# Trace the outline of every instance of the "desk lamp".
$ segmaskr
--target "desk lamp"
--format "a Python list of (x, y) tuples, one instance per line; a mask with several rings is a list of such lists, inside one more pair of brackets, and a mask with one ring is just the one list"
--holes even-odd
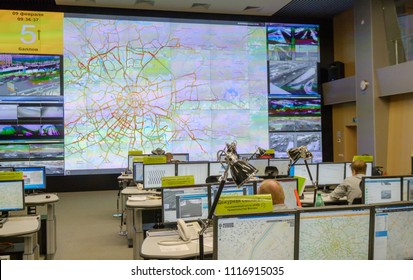
[(286, 151), (291, 161), (291, 163), (288, 168), (288, 174), (290, 174), (290, 170), (292, 166), (294, 166), (299, 159), (303, 159), (310, 179), (312, 183), (315, 188), (314, 196), (316, 196), (316, 192), (318, 188), (318, 184), (316, 179), (316, 181), (314, 181), (310, 170), (308, 164), (307, 160), (311, 159), (313, 157), (312, 153), (308, 150), (306, 146), (299, 146), (301, 147), (292, 148)]
[[(223, 174), (219, 179), (220, 183), (212, 205), (209, 211), (208, 216), (206, 221), (201, 221), (202, 225), (202, 229), (199, 233), (199, 245), (200, 259), (204, 259), (204, 244), (203, 235), (207, 228), (211, 225), (212, 221), (212, 217), (214, 213), (224, 186), (227, 179), (229, 169), (233, 180), (237, 187), (240, 187), (252, 179), (258, 171), (257, 169), (246, 161), (240, 160), (238, 155), (236, 151), (236, 142), (232, 142), (231, 144), (226, 143), (226, 149), (217, 152), (217, 157), (221, 164), (226, 164), (225, 170)], [(224, 162), (221, 160), (224, 159)]]
[(266, 150), (260, 147), (256, 146), (256, 150), (252, 156), (251, 154), (251, 157), (247, 160), (250, 160), (254, 158), (255, 157), (259, 158), (259, 157), (263, 156), (266, 152)]

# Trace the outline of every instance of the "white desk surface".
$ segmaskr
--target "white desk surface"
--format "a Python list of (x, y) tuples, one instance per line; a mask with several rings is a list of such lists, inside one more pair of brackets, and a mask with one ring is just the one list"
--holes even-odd
[(59, 197), (55, 194), (51, 193), (42, 193), (40, 194), (26, 195), (25, 198), (25, 204), (28, 205), (40, 205), (58, 202), (59, 201)]
[(145, 200), (140, 200), (136, 201), (129, 199), (128, 199), (126, 203), (126, 207), (131, 208), (160, 208), (162, 205), (162, 199), (149, 199), (149, 198)]
[(122, 175), (118, 176), (118, 180), (133, 180), (133, 174), (120, 174)]
[[(194, 258), (199, 257), (199, 245), (198, 240), (194, 240), (188, 243), (183, 243), (178, 245), (174, 245), (168, 246), (158, 244), (159, 241), (182, 241), (179, 237), (179, 235), (172, 235), (168, 236), (160, 236), (146, 237), (143, 242), (141, 248), (140, 252), (140, 256), (146, 259), (183, 259)], [(204, 235), (204, 254), (209, 255), (213, 253), (212, 241), (213, 237), (210, 235)]]
[(148, 195), (159, 194), (159, 191), (152, 190), (148, 190), (142, 189), (141, 190), (134, 186), (130, 187), (128, 187), (124, 188), (121, 192), (122, 195)]
[(6, 222), (4, 223), (2, 228), (0, 228), (0, 237), (18, 236), (35, 233), (35, 232), (39, 231), (41, 223), (40, 222), (40, 216), (38, 215), (36, 216), (22, 216), (8, 217)]

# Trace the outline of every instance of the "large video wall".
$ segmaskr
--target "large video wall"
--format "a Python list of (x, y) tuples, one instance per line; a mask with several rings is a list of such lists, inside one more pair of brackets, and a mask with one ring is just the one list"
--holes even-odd
[(168, 151), (189, 153), (191, 160), (215, 160), (217, 151), (223, 148), (226, 142), (237, 141), (239, 153), (252, 153), (256, 147), (274, 148), (278, 157), (286, 157), (286, 150), (297, 145), (306, 145), (315, 152), (316, 160), (321, 160), (321, 129), (320, 98), (317, 88), (317, 63), (319, 58), (318, 26), (311, 25), (192, 20), (170, 20), (71, 14), (65, 14), (63, 21), (63, 55), (1, 53), (0, 58), (0, 110), (0, 137), (1, 165), (46, 165), (49, 174), (85, 174), (118, 172), (127, 166), (127, 154), (129, 150), (141, 150), (146, 153), (158, 147)]

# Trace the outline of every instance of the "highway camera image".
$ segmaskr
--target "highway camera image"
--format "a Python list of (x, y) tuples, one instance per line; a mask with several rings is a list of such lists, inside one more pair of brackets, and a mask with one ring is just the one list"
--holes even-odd
[(60, 61), (60, 56), (25, 55), (11, 54), (0, 54), (0, 96), (61, 96)]

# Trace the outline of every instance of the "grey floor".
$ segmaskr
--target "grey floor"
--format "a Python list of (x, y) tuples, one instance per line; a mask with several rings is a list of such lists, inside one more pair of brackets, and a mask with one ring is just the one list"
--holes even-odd
[[(60, 200), (55, 204), (57, 228), (57, 248), (54, 260), (133, 260), (133, 248), (128, 248), (126, 237), (119, 234), (121, 230), (120, 226), (121, 222), (119, 217), (113, 217), (117, 212), (117, 195), (118, 191), (96, 191), (92, 192), (80, 192), (58, 193)], [(46, 213), (45, 207), (40, 207), (37, 212), (40, 214)]]

